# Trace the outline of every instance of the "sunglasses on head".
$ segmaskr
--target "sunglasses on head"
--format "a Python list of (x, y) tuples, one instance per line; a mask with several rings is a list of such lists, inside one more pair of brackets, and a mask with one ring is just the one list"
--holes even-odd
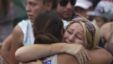
[(76, 2), (76, 0), (60, 0), (59, 2), (61, 6), (65, 6), (69, 3), (68, 2), (72, 3), (70, 4), (74, 6)]

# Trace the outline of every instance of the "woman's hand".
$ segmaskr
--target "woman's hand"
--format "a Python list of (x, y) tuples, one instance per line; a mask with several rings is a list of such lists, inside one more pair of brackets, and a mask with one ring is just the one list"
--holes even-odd
[(64, 52), (72, 55), (76, 57), (74, 58), (78, 58), (77, 59), (80, 64), (89, 64), (89, 61), (90, 57), (88, 55), (87, 51), (82, 45), (78, 44), (64, 44), (63, 48), (61, 50)]

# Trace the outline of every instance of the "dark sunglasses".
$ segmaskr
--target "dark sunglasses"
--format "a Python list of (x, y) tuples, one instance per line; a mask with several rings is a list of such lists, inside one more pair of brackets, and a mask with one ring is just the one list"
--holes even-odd
[(59, 2), (61, 6), (65, 6), (69, 3), (68, 2), (72, 3), (70, 4), (74, 6), (76, 2), (76, 0), (60, 0)]

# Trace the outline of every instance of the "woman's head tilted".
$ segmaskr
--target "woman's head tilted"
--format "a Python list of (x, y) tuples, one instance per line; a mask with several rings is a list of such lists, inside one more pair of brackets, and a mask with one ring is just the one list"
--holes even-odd
[(95, 26), (91, 23), (87, 21), (88, 22), (84, 22), (80, 21), (78, 22), (74, 21), (70, 23), (67, 28), (64, 34), (64, 41), (68, 43), (79, 43), (83, 45), (88, 49), (92, 49), (95, 48), (98, 43), (99, 37), (98, 33), (96, 32), (98, 31)]
[(42, 13), (36, 17), (36, 19), (33, 25), (34, 29), (34, 34), (36, 39), (35, 42), (38, 43), (45, 44), (43, 43), (48, 44), (58, 42), (60, 42), (62, 40), (63, 30), (63, 24), (61, 20), (56, 13), (57, 12), (52, 11), (48, 12), (49, 11)]

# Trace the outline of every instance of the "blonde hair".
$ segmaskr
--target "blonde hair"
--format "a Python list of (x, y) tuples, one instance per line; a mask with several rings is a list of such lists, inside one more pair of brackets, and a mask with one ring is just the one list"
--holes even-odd
[[(88, 49), (92, 49), (96, 48), (99, 42), (100, 37), (99, 33), (100, 35), (99, 30), (96, 26), (97, 25), (95, 25), (88, 21), (82, 21), (84, 20), (80, 21), (73, 21), (68, 25), (66, 29), (67, 29), (74, 23), (80, 23), (78, 24), (82, 25), (83, 29), (84, 29), (84, 33), (86, 41), (85, 43), (89, 44), (85, 47)], [(76, 28), (75, 27), (75, 29), (76, 29)]]

